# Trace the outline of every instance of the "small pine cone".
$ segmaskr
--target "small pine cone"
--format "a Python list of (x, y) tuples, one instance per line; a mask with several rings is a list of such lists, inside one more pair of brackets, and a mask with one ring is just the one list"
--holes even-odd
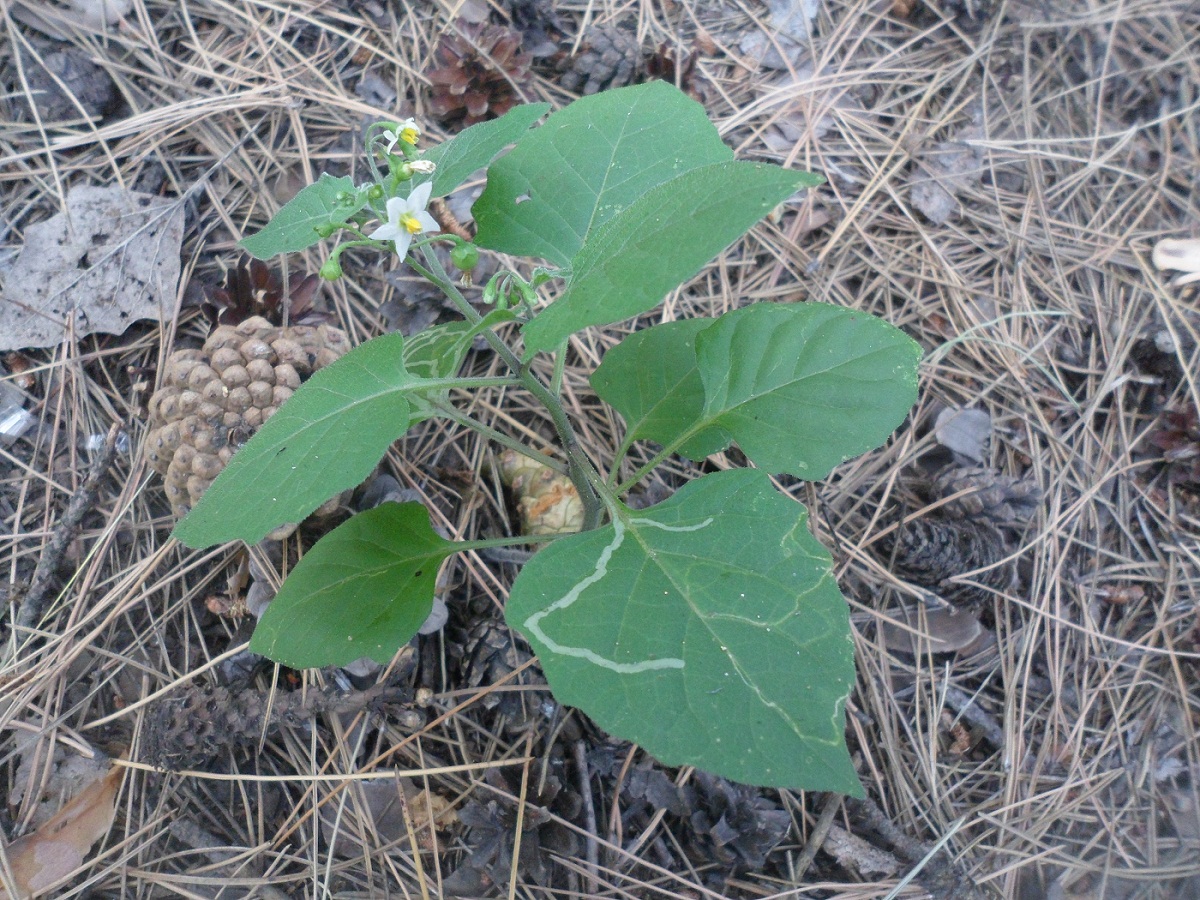
[[(213, 292), (209, 315), (216, 324), (202, 348), (175, 351), (165, 362), (160, 387), (148, 402), (149, 418), (146, 455), (149, 465), (164, 477), (167, 496), (176, 515), (186, 515), (236, 452), (309, 375), (343, 355), (351, 347), (346, 333), (323, 322), (324, 316), (312, 310), (309, 278), (300, 283), (300, 293), (287, 300), (266, 268), (254, 265), (232, 272), (225, 288)], [(287, 535), (278, 530), (272, 534), (277, 540)], [(294, 324), (280, 325), (284, 314)]]
[(435, 51), (436, 67), (425, 73), (433, 87), (430, 108), (447, 127), (463, 127), (503, 115), (519, 102), (516, 87), (527, 79), (532, 57), (520, 50), (521, 33), (496, 25), (464, 26), (461, 35), (444, 35)]
[(341, 695), (336, 690), (270, 693), (251, 687), (236, 689), (217, 685), (192, 683), (158, 702), (147, 718), (143, 746), (150, 764), (167, 770), (204, 769), (220, 757), (257, 745), (263, 735), (282, 727), (304, 727), (316, 716), (327, 713), (354, 713), (393, 690), (381, 684), (364, 691)]
[[(926, 516), (903, 524), (879, 540), (878, 548), (885, 565), (901, 579), (935, 592), (947, 600), (970, 604), (984, 602), (992, 596), (992, 591), (1008, 591), (1016, 585), (1016, 567), (1010, 562), (998, 565), (1010, 552), (1002, 534), (985, 520), (971, 518), (954, 520)], [(972, 571), (970, 580), (986, 587), (977, 587), (952, 580), (955, 576)], [(981, 572), (974, 571), (988, 566), (996, 566)]]
[[(483, 689), (503, 679), (530, 659), (532, 654), (504, 623), (490, 618), (476, 621), (469, 629), (463, 641), (460, 674), (465, 686), (472, 689)], [(524, 693), (497, 691), (485, 695), (479, 702), (487, 709), (496, 709), (512, 723), (519, 726), (531, 718), (531, 711), (528, 707), (530, 696)], [(545, 684), (538, 670), (526, 670), (519, 678), (519, 684)]]
[(628, 85), (635, 80), (642, 58), (641, 48), (635, 35), (618, 27), (608, 26), (598, 26), (589, 30), (579, 53), (568, 61), (566, 70), (561, 75), (560, 83), (566, 90), (585, 95), (595, 94), (602, 90)]
[(1041, 490), (1033, 481), (999, 474), (984, 468), (964, 469), (952, 466), (941, 471), (934, 479), (935, 494), (942, 499), (957, 495), (941, 507), (940, 512), (948, 519), (974, 519), (982, 517), (1001, 527), (1021, 527), (1031, 520), (1042, 500)]

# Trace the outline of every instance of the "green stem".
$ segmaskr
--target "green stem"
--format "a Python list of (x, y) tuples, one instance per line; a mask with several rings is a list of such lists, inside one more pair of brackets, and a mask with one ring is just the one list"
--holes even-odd
[(555, 353), (553, 373), (550, 385), (550, 389), (556, 396), (561, 395), (562, 383), (564, 377), (567, 342), (565, 341), (560, 344)]
[(569, 536), (571, 532), (566, 533), (554, 533), (534, 536), (528, 535), (523, 535), (459, 542), (455, 543), (455, 552), (494, 548), (546, 543), (560, 538)]
[(464, 390), (497, 387), (512, 387), (521, 385), (520, 380), (506, 375), (504, 376), (487, 376), (441, 379), (437, 379), (439, 386), (451, 389), (460, 389)]
[(611, 487), (617, 483), (616, 482), (619, 473), (620, 465), (630, 450), (635, 440), (630, 430), (625, 436), (614, 457), (605, 483)]
[(448, 404), (434, 403), (433, 405), (443, 416), (488, 438), (561, 474), (567, 474), (567, 468), (563, 464), (536, 451), (519, 441), (483, 423)]
[[(420, 248), (429, 268), (420, 265), (410, 256), (407, 261), (416, 271), (439, 287), (446, 295), (464, 318), (473, 325), (477, 325), (484, 319), (470, 304), (447, 275), (432, 249), (427, 246)], [(482, 331), (483, 337), (514, 374), (520, 377), (521, 362), (508, 346), (490, 328)]]
[[(646, 475), (660, 464), (665, 459), (673, 453), (677, 444), (676, 443), (659, 451), (652, 459), (637, 469), (631, 477), (613, 489), (614, 494), (620, 496), (637, 484)], [(620, 454), (614, 464), (614, 476), (615, 468), (619, 463), (622, 457)]]
[[(615, 503), (615, 497), (610, 494), (601, 477), (582, 450), (570, 421), (558, 396), (551, 392), (492, 330), (488, 328), (482, 331), (484, 338), (521, 382), (524, 387), (545, 407), (551, 418), (567, 458), (567, 475), (577, 490), (584, 508), (583, 531), (598, 527), (606, 507)], [(422, 252), (429, 269), (424, 268), (410, 259), (409, 263), (421, 274), (437, 285), (471, 324), (478, 324), (482, 319), (449, 278), (431, 248), (423, 247)]]

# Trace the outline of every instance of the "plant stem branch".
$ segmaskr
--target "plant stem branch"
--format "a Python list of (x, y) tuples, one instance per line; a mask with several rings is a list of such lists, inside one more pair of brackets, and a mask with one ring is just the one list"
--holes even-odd
[(445, 417), (458, 424), (470, 429), (495, 442), (552, 469), (560, 474), (567, 474), (567, 467), (559, 461), (541, 454), (519, 441), (477, 420), (448, 404), (434, 403), (433, 406)]
[[(660, 464), (674, 452), (675, 443), (662, 449), (646, 463), (637, 469), (631, 477), (613, 489), (615, 494), (620, 496), (637, 484), (646, 475)], [(618, 456), (615, 465), (619, 464), (621, 456)]]
[[(607, 491), (602, 478), (582, 450), (572, 425), (558, 396), (549, 390), (499, 337), (488, 327), (481, 332), (488, 343), (520, 380), (522, 384), (546, 409), (550, 415), (567, 459), (567, 475), (577, 490), (584, 508), (583, 531), (598, 528), (607, 502), (601, 498), (600, 491)], [(410, 265), (440, 288), (465, 318), (473, 324), (478, 324), (483, 318), (470, 304), (449, 278), (431, 248), (425, 246), (422, 250), (428, 269), (409, 259)], [(615, 503), (615, 498), (610, 496), (607, 504)]]

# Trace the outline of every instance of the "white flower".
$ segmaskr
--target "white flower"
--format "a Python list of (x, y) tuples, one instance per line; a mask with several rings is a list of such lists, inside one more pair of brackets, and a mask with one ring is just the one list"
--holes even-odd
[(420, 136), (420, 130), (414, 119), (410, 117), (396, 126), (394, 131), (390, 132), (385, 149), (385, 153), (392, 154), (397, 142), (401, 141), (411, 146), (415, 146)]
[(414, 188), (408, 198), (393, 197), (386, 202), (387, 221), (368, 236), (374, 240), (389, 240), (394, 241), (396, 252), (403, 259), (406, 255), (414, 235), (430, 232), (440, 232), (440, 226), (426, 210), (432, 189), (432, 182), (427, 182)]

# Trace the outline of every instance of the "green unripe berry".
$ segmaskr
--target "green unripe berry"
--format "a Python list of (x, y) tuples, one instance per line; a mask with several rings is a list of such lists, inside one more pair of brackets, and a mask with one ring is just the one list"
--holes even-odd
[(343, 272), (342, 268), (336, 257), (332, 257), (324, 263), (319, 271), (319, 275), (322, 279), (332, 281), (336, 280), (342, 276)]
[(480, 255), (477, 247), (471, 243), (463, 242), (454, 246), (450, 252), (451, 263), (458, 269), (462, 271), (471, 271), (478, 263)]

